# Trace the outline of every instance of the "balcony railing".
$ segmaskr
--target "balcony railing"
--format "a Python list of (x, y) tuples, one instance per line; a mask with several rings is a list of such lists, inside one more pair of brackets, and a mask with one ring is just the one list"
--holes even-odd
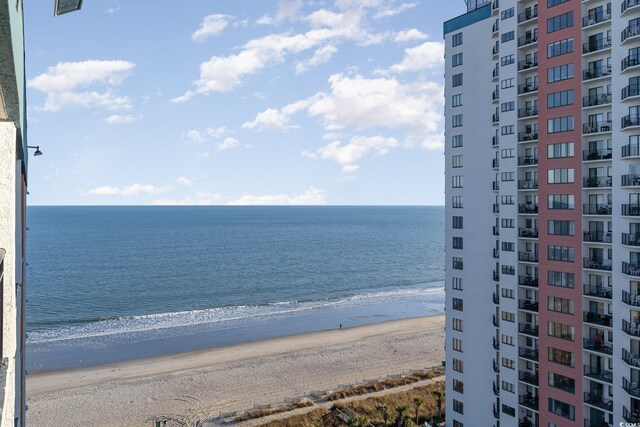
[(524, 228), (520, 228), (519, 231), (519, 236), (525, 238), (538, 238), (538, 229)]
[(521, 118), (534, 117), (538, 115), (538, 109), (536, 108), (524, 108), (518, 110), (518, 118)]
[(585, 284), (583, 287), (583, 295), (589, 296), (608, 299), (612, 299), (612, 288), (604, 287), (600, 285), (591, 285)]
[(638, 55), (634, 54), (628, 56), (621, 61), (621, 67), (622, 71), (627, 70), (625, 69), (639, 65), (640, 65), (640, 59)]
[(631, 293), (624, 291), (622, 291), (622, 298), (623, 302), (629, 305), (640, 307), (640, 294), (635, 293)]
[(612, 346), (605, 344), (601, 341), (597, 341), (593, 339), (589, 339), (585, 338), (583, 341), (583, 348), (589, 350), (609, 355), (613, 354)]
[(640, 95), (640, 85), (636, 84), (632, 84), (627, 86), (622, 89), (622, 95), (621, 93), (622, 100), (625, 100), (626, 98), (638, 96)]
[(640, 216), (640, 204), (622, 204), (622, 215), (627, 216)]
[(529, 133), (519, 133), (518, 136), (518, 142), (530, 142), (537, 141), (538, 139), (538, 134), (536, 131), (535, 133), (531, 132)]
[(539, 188), (538, 187), (538, 180), (519, 180), (518, 183), (518, 189), (527, 189), (531, 190)]
[(499, 92), (498, 90), (494, 90), (492, 93), (492, 100), (499, 100)]
[(625, 174), (627, 175), (622, 175), (622, 186), (625, 187), (633, 187), (640, 186), (640, 174)]
[(640, 368), (640, 354), (633, 354), (629, 352), (623, 348), (622, 351), (622, 360), (629, 365), (632, 366)]
[(612, 411), (613, 407), (613, 401), (604, 397), (604, 396), (600, 394), (594, 393), (584, 392), (584, 402), (590, 405), (603, 409), (607, 411)]
[(583, 150), (583, 161), (603, 160), (612, 159), (612, 149), (598, 149), (596, 150)]
[(583, 204), (583, 214), (588, 215), (612, 215), (612, 207), (608, 205), (604, 204)]
[(625, 274), (633, 276), (640, 276), (640, 267), (636, 264), (632, 263), (628, 263), (623, 261), (622, 264), (622, 270), (623, 274)]
[(612, 123), (609, 121), (596, 121), (592, 122), (583, 124), (583, 134), (593, 134), (597, 133), (610, 132)]
[(593, 67), (589, 67), (589, 69), (583, 72), (583, 80), (589, 80), (612, 75), (611, 74), (611, 67), (606, 66), (602, 65), (602, 66)]
[(612, 243), (612, 238), (611, 233), (606, 233), (602, 231), (588, 231), (583, 233), (583, 241), (586, 242)]
[(494, 259), (499, 259), (499, 250), (495, 248), (493, 249), (493, 253), (492, 255)]
[(498, 213), (500, 212), (499, 205), (500, 204), (493, 204), (493, 213)]
[(520, 84), (518, 87), (518, 94), (522, 94), (531, 93), (538, 91), (538, 84), (536, 83), (526, 83), (524, 84)]
[(494, 381), (492, 385), (493, 392), (495, 396), (499, 397), (500, 393), (500, 389), (498, 385)]
[(633, 144), (629, 144), (622, 146), (622, 157), (624, 158), (629, 157), (640, 156), (640, 144), (635, 143)]
[(611, 46), (611, 39), (598, 39), (583, 44), (583, 54), (586, 54), (595, 52), (610, 48)]
[(499, 114), (497, 113), (493, 113), (492, 118), (492, 123), (498, 123), (499, 121)]
[(628, 394), (637, 398), (640, 398), (640, 389), (637, 382), (627, 380), (627, 378), (623, 377), (622, 380), (622, 386), (623, 388)]
[(583, 427), (614, 427), (613, 425), (603, 421), (593, 421), (585, 419)]
[(595, 13), (589, 13), (589, 16), (584, 17), (582, 23), (582, 27), (584, 28), (598, 24), (607, 21), (611, 20), (611, 14), (604, 11), (599, 11)]
[(623, 408), (623, 413), (622, 415), (623, 419), (629, 423), (636, 423), (634, 424), (640, 423), (640, 411), (633, 412), (633, 413), (628, 410), (624, 405)]
[(518, 71), (522, 71), (534, 68), (538, 66), (538, 60), (539, 59), (535, 58), (533, 59), (523, 60), (518, 62)]
[(526, 35), (518, 38), (518, 47), (522, 47), (533, 44), (537, 43), (538, 39), (538, 35), (536, 34), (529, 34), (531, 35)]
[(538, 386), (539, 382), (539, 378), (537, 374), (533, 374), (528, 372), (519, 371), (519, 380), (526, 383), (531, 385)]
[(519, 397), (519, 403), (520, 405), (536, 411), (538, 411), (539, 405), (539, 400), (538, 396), (522, 395), (520, 396)]
[(519, 309), (524, 310), (536, 312), (538, 312), (538, 301), (533, 302), (529, 300), (519, 300)]
[(500, 367), (498, 363), (497, 363), (494, 358), (492, 365), (494, 373), (499, 373), (500, 371)]
[(500, 347), (500, 343), (499, 342), (496, 338), (497, 337), (493, 337), (493, 346), (494, 350), (499, 351)]
[(499, 166), (499, 159), (495, 158), (493, 159), (492, 160), (492, 168), (498, 168)]
[(538, 277), (528, 276), (519, 276), (519, 285), (524, 286), (537, 288), (538, 286)]
[(583, 97), (583, 107), (588, 107), (602, 105), (610, 104), (612, 102), (612, 98), (611, 94), (601, 94), (597, 95), (591, 95)]
[(499, 67), (498, 69), (497, 67), (493, 69), (492, 73), (492, 77), (495, 78), (499, 77)]
[(519, 252), (518, 256), (518, 260), (524, 262), (530, 262), (535, 263), (539, 262), (539, 260), (538, 253), (530, 252)]
[(499, 52), (499, 44), (495, 44), (497, 45), (494, 45), (492, 49), (492, 53), (493, 55), (497, 55)]
[(604, 315), (596, 313), (589, 311), (584, 311), (583, 314), (583, 320), (584, 322), (598, 325), (606, 327), (612, 327), (613, 323), (611, 315)]
[(610, 188), (612, 185), (612, 177), (601, 176), (599, 177), (587, 177), (583, 178), (583, 188)]
[(636, 6), (640, 4), (640, 0), (623, 0), (621, 7), (621, 14), (623, 13), (629, 8)]
[(498, 191), (500, 187), (499, 181), (493, 181), (492, 184), (492, 188), (494, 191)]
[(537, 214), (538, 212), (538, 205), (528, 204), (520, 204), (519, 206), (518, 204), (519, 213), (524, 214)]
[(493, 226), (492, 229), (492, 235), (497, 236), (499, 236), (500, 232), (499, 234), (499, 227), (497, 226)]
[(612, 271), (611, 261), (608, 260), (606, 261), (602, 259), (585, 257), (583, 260), (583, 267), (585, 268), (599, 270), (608, 271)]
[(629, 127), (633, 127), (640, 126), (640, 115), (638, 114), (632, 114), (622, 117), (621, 122), (621, 128), (624, 129)]
[(538, 17), (538, 12), (537, 8), (532, 8), (534, 9), (526, 9), (525, 12), (518, 14), (518, 23), (521, 23)]
[(518, 165), (521, 166), (527, 166), (538, 165), (538, 157), (536, 156), (526, 156), (522, 157), (522, 156), (518, 158)]
[(597, 366), (584, 365), (584, 376), (605, 382), (612, 383), (613, 379), (613, 372), (608, 370), (603, 369)]
[(492, 277), (494, 281), (499, 281), (499, 274), (498, 272), (494, 270), (492, 273)]
[(492, 322), (493, 326), (498, 327), (499, 327), (499, 318), (495, 315), (493, 315), (492, 320)]
[(519, 351), (519, 357), (524, 358), (528, 360), (537, 362), (539, 359), (539, 351), (537, 350), (526, 348), (520, 348)]
[(538, 325), (527, 323), (519, 323), (519, 327), (518, 329), (519, 333), (537, 337), (538, 335)]
[(498, 146), (499, 144), (499, 138), (497, 136), (493, 136), (492, 138), (491, 145), (494, 146)]
[(621, 34), (621, 42), (623, 43), (628, 39), (639, 35), (640, 33), (640, 26), (636, 23), (634, 22), (623, 30)]
[(634, 246), (640, 246), (640, 233), (635, 233), (631, 234), (627, 233), (622, 233), (622, 243), (623, 245)]
[(640, 329), (639, 325), (634, 322), (629, 322), (625, 319), (623, 319), (622, 322), (622, 330), (629, 335), (637, 337), (640, 336)]

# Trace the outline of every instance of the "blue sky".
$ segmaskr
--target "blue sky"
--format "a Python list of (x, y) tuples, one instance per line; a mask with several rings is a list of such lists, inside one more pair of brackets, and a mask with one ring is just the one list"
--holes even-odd
[(172, 2), (163, 0), (86, 0), (81, 11), (53, 18), (51, 2), (25, 2), (29, 144), (40, 146), (45, 155), (30, 160), (30, 205), (273, 204), (389, 205), (393, 204), (443, 204), (443, 69), (442, 22), (465, 11), (464, 1), (362, 0), (308, 1), (232, 0)]

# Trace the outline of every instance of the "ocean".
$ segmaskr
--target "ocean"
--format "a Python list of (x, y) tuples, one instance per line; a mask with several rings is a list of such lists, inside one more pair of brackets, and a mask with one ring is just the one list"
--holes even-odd
[(27, 257), (27, 368), (32, 372), (60, 370), (227, 345), (299, 333), (363, 325), (388, 320), (442, 313), (444, 308), (444, 207), (41, 207), (28, 207)]

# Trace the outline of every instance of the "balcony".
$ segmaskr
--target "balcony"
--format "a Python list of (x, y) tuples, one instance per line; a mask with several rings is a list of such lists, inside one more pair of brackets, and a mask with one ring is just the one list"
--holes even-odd
[(492, 32), (495, 33), (499, 31), (499, 22), (501, 21), (496, 21), (492, 26)]
[(584, 17), (582, 21), (582, 27), (585, 28), (596, 25), (603, 22), (609, 21), (611, 18), (611, 14), (604, 11), (600, 11), (596, 13), (590, 13), (589, 16)]
[(585, 284), (583, 287), (583, 295), (588, 296), (606, 299), (612, 299), (612, 288), (605, 287), (598, 285), (591, 285)]
[(493, 392), (495, 396), (499, 397), (500, 395), (500, 389), (498, 385), (494, 381), (492, 385)]
[(538, 157), (536, 156), (525, 156), (523, 157), (519, 157), (518, 160), (518, 165), (521, 166), (531, 166), (538, 165)]
[(494, 350), (499, 351), (500, 347), (500, 343), (498, 341), (494, 336), (493, 338), (493, 346)]
[(640, 5), (640, 0), (623, 0), (621, 7), (621, 14), (624, 14), (627, 9), (632, 8), (636, 6)]
[(583, 241), (586, 242), (609, 243), (612, 243), (612, 238), (611, 233), (606, 233), (602, 231), (590, 231), (586, 232), (583, 232)]
[(538, 325), (537, 325), (529, 323), (519, 323), (519, 327), (518, 329), (519, 333), (535, 337), (538, 337), (539, 330)]
[(603, 421), (591, 421), (586, 419), (585, 418), (583, 427), (614, 427), (613, 425)]
[(492, 147), (498, 146), (499, 144), (499, 138), (497, 136), (493, 136), (492, 139), (491, 143)]
[(622, 331), (631, 336), (636, 337), (640, 337), (640, 325), (635, 323), (636, 322), (629, 322), (623, 318), (622, 323)]
[(585, 311), (583, 314), (583, 322), (611, 328), (613, 323), (611, 315), (605, 315), (596, 313), (589, 311)]
[(522, 23), (533, 19), (538, 17), (538, 12), (537, 7), (532, 9), (530, 8), (526, 9), (525, 12), (518, 14), (518, 23)]
[(537, 288), (538, 286), (538, 277), (528, 276), (519, 276), (519, 285), (522, 286)]
[(518, 142), (533, 142), (538, 141), (538, 135), (537, 131), (536, 133), (530, 132), (532, 133), (519, 133), (518, 136)]
[(640, 186), (640, 175), (636, 174), (625, 174), (627, 175), (622, 175), (622, 186), (625, 187), (636, 187)]
[(536, 83), (524, 83), (526, 84), (522, 84), (518, 85), (518, 94), (521, 94), (534, 93), (538, 91), (538, 84)]
[(492, 325), (496, 327), (499, 327), (499, 320), (497, 316), (495, 315), (493, 315), (492, 318)]
[(591, 95), (583, 97), (583, 107), (590, 107), (602, 105), (611, 104), (612, 100), (611, 94), (603, 94), (597, 95)]
[(633, 157), (635, 157), (640, 156), (640, 144), (635, 143), (633, 144), (629, 144), (622, 146), (622, 158)]
[(492, 116), (492, 123), (494, 123), (494, 124), (499, 122), (499, 115), (498, 113), (494, 113)]
[(537, 374), (533, 374), (528, 372), (521, 372), (523, 371), (519, 372), (519, 380), (526, 383), (537, 387), (539, 384), (539, 378)]
[(640, 26), (636, 23), (634, 22), (623, 30), (621, 34), (621, 43), (624, 44), (626, 40), (633, 38), (639, 35), (640, 33)]
[(520, 214), (537, 214), (538, 212), (538, 205), (528, 204), (519, 204), (518, 206), (518, 210)]
[(623, 413), (622, 415), (623, 419), (629, 423), (640, 423), (640, 412), (630, 412), (627, 408), (623, 406)]
[(539, 427), (538, 420), (536, 419), (532, 422), (529, 418), (525, 416), (525, 418), (519, 420), (518, 427)]
[(612, 184), (612, 177), (598, 176), (600, 177), (587, 177), (583, 178), (583, 188), (611, 188)]
[(640, 294), (634, 294), (624, 291), (622, 291), (622, 299), (624, 303), (631, 306), (640, 307)]
[(622, 270), (623, 274), (626, 274), (632, 276), (640, 276), (640, 269), (638, 265), (632, 263), (622, 262)]
[(499, 53), (499, 44), (497, 44), (493, 46), (492, 51), (492, 55), (498, 55)]
[(600, 270), (605, 271), (612, 271), (612, 266), (609, 260), (606, 261), (602, 259), (585, 257), (583, 260), (583, 268), (588, 269)]
[(600, 39), (589, 42), (583, 44), (583, 54), (587, 54), (596, 52), (611, 48), (611, 39)]
[(534, 59), (530, 59), (521, 61), (518, 62), (518, 71), (522, 71), (529, 70), (536, 68), (538, 65), (538, 60), (539, 59), (535, 58)]
[(584, 349), (608, 355), (612, 355), (613, 351), (612, 346), (605, 344), (601, 341), (597, 341), (593, 339), (589, 339), (585, 338), (583, 341), (583, 347)]
[(538, 238), (538, 229), (526, 228), (520, 228), (519, 231), (519, 236), (523, 238)]
[(583, 150), (583, 161), (607, 160), (612, 159), (612, 149), (599, 149), (595, 150)]
[(608, 370), (601, 369), (600, 367), (594, 366), (584, 365), (584, 376), (601, 381), (609, 383), (612, 383), (613, 379), (613, 372)]
[(499, 167), (499, 159), (495, 158), (493, 159), (492, 160), (492, 168), (494, 168), (494, 169)]
[(583, 81), (586, 81), (603, 77), (611, 76), (611, 67), (606, 66), (602, 65), (602, 66), (593, 67), (589, 67), (589, 69), (583, 72)]
[(628, 68), (634, 67), (638, 65), (640, 65), (640, 61), (638, 55), (629, 55), (621, 61), (621, 71), (625, 71)]
[(498, 304), (500, 303), (500, 299), (499, 295), (494, 292), (492, 294), (492, 302), (497, 305)]
[(538, 263), (539, 261), (538, 253), (530, 252), (519, 252), (518, 256), (518, 260), (522, 262), (525, 262)]
[(500, 371), (500, 367), (498, 363), (497, 363), (494, 359), (492, 363), (493, 367), (493, 371), (496, 373), (499, 373)]
[(498, 69), (497, 67), (493, 69), (492, 74), (492, 78), (495, 79), (499, 77), (499, 67)]
[(538, 115), (538, 109), (536, 108), (524, 108), (518, 110), (518, 118), (522, 118), (537, 117)]
[(623, 380), (622, 385), (623, 389), (630, 395), (637, 398), (640, 398), (640, 390), (638, 387), (638, 383), (634, 381), (633, 382), (628, 380), (626, 379), (628, 378), (623, 377), (622, 380)]
[(584, 402), (588, 404), (610, 412), (612, 411), (613, 407), (613, 401), (604, 397), (603, 395), (596, 393), (592, 393), (584, 392)]
[(621, 94), (622, 100), (624, 100), (631, 97), (635, 97), (640, 95), (640, 85), (636, 84), (632, 84), (627, 86), (622, 89), (622, 93)]
[(638, 114), (632, 114), (622, 117), (621, 122), (621, 129), (623, 129), (640, 126), (640, 115)]
[(499, 190), (500, 186), (499, 181), (493, 181), (492, 184), (492, 190), (497, 191)]
[(640, 354), (633, 354), (629, 352), (623, 348), (622, 351), (622, 360), (630, 366), (638, 368), (640, 368)]
[(518, 183), (518, 189), (523, 190), (533, 190), (538, 189), (538, 180), (519, 180)]
[(494, 281), (499, 281), (499, 274), (498, 272), (494, 270), (492, 276), (492, 277)]
[(499, 227), (495, 226), (493, 226), (492, 229), (492, 235), (497, 236), (499, 236), (500, 232), (499, 234)]
[(624, 216), (640, 216), (640, 204), (634, 204), (622, 204), (622, 210), (621, 214)]
[(499, 100), (499, 92), (498, 90), (494, 90), (492, 93), (492, 100), (495, 100), (493, 101)]
[(499, 205), (500, 204), (493, 204), (493, 213), (498, 213), (500, 212)]
[(640, 246), (640, 233), (628, 234), (630, 233), (622, 233), (622, 243), (623, 245), (632, 246)]
[(600, 133), (611, 132), (611, 126), (613, 124), (609, 121), (594, 121), (587, 123), (583, 124), (583, 133), (584, 135)]
[(529, 34), (531, 35), (526, 35), (518, 38), (518, 47), (524, 47), (530, 45), (536, 44), (538, 40), (538, 35), (536, 34)]
[(519, 300), (519, 309), (528, 311), (537, 312), (538, 312), (538, 301), (533, 302), (529, 300)]
[(539, 358), (539, 354), (538, 350), (531, 349), (525, 348), (520, 348), (519, 351), (519, 357), (532, 361), (538, 362)]
[(612, 215), (612, 207), (608, 205), (604, 204), (583, 204), (583, 215)]
[(539, 402), (538, 396), (525, 395), (521, 395), (520, 397), (519, 395), (519, 403), (520, 405), (535, 411), (538, 411), (539, 406)]
[(492, 254), (493, 258), (495, 259), (499, 259), (499, 250), (495, 248), (494, 247)]

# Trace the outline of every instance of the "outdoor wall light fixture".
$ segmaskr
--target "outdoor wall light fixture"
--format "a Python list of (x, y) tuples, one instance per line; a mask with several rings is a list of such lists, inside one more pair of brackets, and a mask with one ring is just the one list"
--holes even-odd
[(54, 16), (58, 16), (67, 13), (75, 11), (80, 10), (82, 6), (83, 0), (55, 0)]
[(43, 155), (43, 153), (39, 148), (39, 146), (27, 146), (27, 148), (36, 149), (35, 153), (34, 151), (34, 156), (39, 156)]

